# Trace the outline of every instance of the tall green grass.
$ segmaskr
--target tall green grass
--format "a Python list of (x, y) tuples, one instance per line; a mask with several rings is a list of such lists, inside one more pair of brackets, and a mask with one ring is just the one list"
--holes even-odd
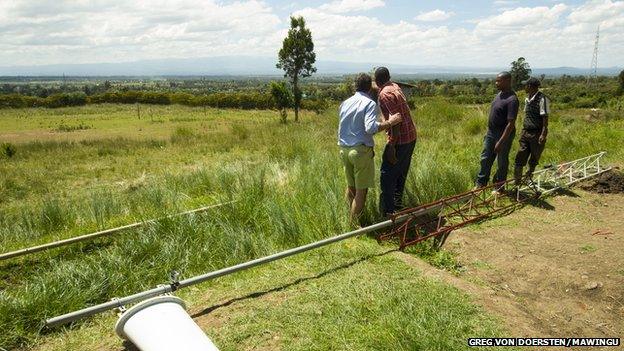
[[(120, 137), (114, 120), (91, 122), (101, 132), (101, 137), (84, 140), (38, 142), (28, 141), (18, 144), (16, 156), (0, 165), (0, 193), (5, 200), (0, 203), (0, 247), (4, 251), (107, 227), (155, 217), (201, 205), (236, 199), (236, 203), (201, 214), (169, 219), (115, 236), (51, 251), (0, 264), (3, 281), (0, 287), (0, 343), (4, 348), (30, 344), (43, 330), (42, 321), (46, 318), (149, 288), (165, 281), (170, 270), (178, 270), (186, 278), (349, 230), (343, 196), (345, 183), (336, 147), (336, 115), (328, 112), (320, 116), (304, 115), (302, 123), (282, 125), (275, 114), (253, 111), (211, 111), (212, 116), (203, 119), (198, 112), (178, 107), (180, 114), (197, 115), (197, 121), (161, 123), (155, 133), (134, 138)], [(454, 106), (441, 99), (432, 99), (414, 108), (418, 139), (407, 186), (407, 205), (414, 206), (469, 189), (477, 170), (487, 111), (485, 106)], [(573, 159), (602, 150), (609, 150), (609, 161), (623, 164), (624, 123), (622, 117), (588, 121), (583, 110), (555, 111), (543, 163)], [(378, 191), (371, 188), (364, 217), (369, 223), (379, 220), (377, 204)], [(119, 107), (120, 122), (126, 121), (135, 111)], [(380, 156), (384, 137), (379, 134), (376, 154)], [(446, 257), (438, 257), (442, 266), (452, 265)], [(162, 107), (165, 115), (174, 113), (170, 107)]]

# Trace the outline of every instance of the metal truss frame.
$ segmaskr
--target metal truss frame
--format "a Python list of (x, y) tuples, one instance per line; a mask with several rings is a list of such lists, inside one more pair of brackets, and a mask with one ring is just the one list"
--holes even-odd
[(532, 177), (523, 178), (520, 185), (516, 186), (512, 180), (474, 189), (464, 193), (441, 199), (434, 202), (403, 210), (392, 215), (391, 219), (394, 224), (391, 229), (378, 236), (378, 241), (396, 239), (401, 249), (435, 237), (434, 245), (438, 247), (442, 245), (450, 233), (454, 230), (473, 223), (510, 212), (530, 201), (536, 200), (556, 190), (608, 171), (611, 167), (603, 167), (601, 160), (606, 152), (602, 152), (555, 166), (549, 166), (544, 169), (534, 173)]

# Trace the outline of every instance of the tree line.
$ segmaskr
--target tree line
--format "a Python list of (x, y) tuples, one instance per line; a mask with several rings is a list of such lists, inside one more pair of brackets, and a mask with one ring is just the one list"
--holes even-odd
[[(112, 90), (89, 95), (80, 91), (57, 93), (44, 97), (16, 93), (0, 94), (0, 108), (16, 108), (39, 107), (53, 108), (103, 103), (140, 104), (158, 104), (162, 105), (177, 104), (189, 106), (202, 106), (218, 108), (255, 109), (273, 109), (278, 110), (283, 119), (286, 110), (293, 107), (294, 102), (291, 83), (281, 82), (259, 82), (255, 89), (239, 90), (199, 94), (180, 91), (121, 90)], [(608, 106), (613, 100), (622, 99), (624, 95), (624, 73), (618, 77), (599, 77), (589, 88), (585, 77), (577, 77), (565, 76), (543, 79), (543, 90), (558, 107), (590, 108)], [(422, 98), (433, 97), (444, 97), (455, 103), (468, 104), (480, 104), (489, 103), (496, 90), (492, 79), (467, 78), (446, 80), (437, 79), (425, 80), (417, 80), (398, 76), (398, 80), (413, 84), (415, 88), (410, 92), (412, 104), (417, 106)], [(303, 109), (321, 112), (329, 106), (336, 104), (353, 94), (353, 82), (351, 77), (345, 77), (343, 82), (326, 83), (304, 82), (300, 89), (302, 96), (300, 103)]]
[[(177, 92), (156, 92), (128, 90), (130, 91), (110, 92), (90, 95), (80, 92), (54, 94), (44, 98), (19, 94), (0, 94), (0, 108), (20, 108), (37, 107), (54, 108), (106, 103), (123, 104), (150, 104), (163, 105), (178, 104), (187, 106), (223, 108), (250, 109), (278, 109), (278, 105), (270, 92), (242, 92), (220, 93), (201, 95)], [(318, 99), (307, 99), (302, 102), (302, 108), (315, 111), (320, 113), (328, 106), (327, 101)]]

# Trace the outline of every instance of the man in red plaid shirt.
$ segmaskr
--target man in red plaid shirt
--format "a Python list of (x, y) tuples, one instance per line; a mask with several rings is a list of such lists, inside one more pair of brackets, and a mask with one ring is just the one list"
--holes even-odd
[(400, 87), (391, 81), (389, 71), (386, 67), (380, 67), (375, 70), (375, 83), (379, 89), (378, 96), (379, 104), (384, 120), (388, 120), (390, 115), (399, 113), (402, 119), (401, 123), (386, 131), (387, 135), (387, 143), (384, 150), (380, 174), (381, 186), (380, 204), (382, 214), (386, 216), (403, 207), (402, 198), (416, 140), (416, 129), (411, 117), (410, 110), (406, 99)]

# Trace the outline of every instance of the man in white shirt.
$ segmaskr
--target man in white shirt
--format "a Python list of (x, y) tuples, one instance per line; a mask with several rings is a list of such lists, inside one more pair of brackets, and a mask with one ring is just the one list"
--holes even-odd
[(343, 102), (340, 106), (339, 113), (338, 144), (340, 148), (340, 156), (342, 160), (347, 180), (346, 196), (350, 210), (350, 218), (352, 223), (356, 223), (364, 207), (368, 188), (373, 187), (375, 170), (374, 165), (374, 143), (373, 134), (387, 129), (403, 121), (400, 114), (391, 115), (387, 121), (377, 121), (378, 110), (376, 102), (372, 100), (369, 94), (372, 84), (371, 76), (365, 73), (360, 73), (357, 77), (355, 83), (356, 91), (354, 95)]

